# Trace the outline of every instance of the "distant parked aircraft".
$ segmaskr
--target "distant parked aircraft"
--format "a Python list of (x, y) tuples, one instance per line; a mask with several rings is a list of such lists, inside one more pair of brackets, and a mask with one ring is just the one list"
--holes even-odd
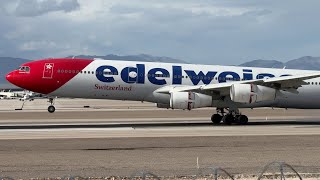
[(35, 93), (31, 91), (25, 90), (14, 90), (8, 89), (10, 90), (1, 90), (0, 93), (0, 99), (19, 99), (21, 101), (30, 100), (28, 101), (33, 101), (35, 97), (38, 98), (40, 96), (39, 93)]
[(1, 90), (0, 93), (0, 99), (16, 99), (22, 96), (24, 96), (22, 95), (26, 92), (19, 90), (20, 91), (5, 90)]

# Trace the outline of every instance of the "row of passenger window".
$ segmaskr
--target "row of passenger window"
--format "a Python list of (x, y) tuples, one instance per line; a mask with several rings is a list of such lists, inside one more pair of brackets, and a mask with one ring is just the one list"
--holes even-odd
[(77, 73), (75, 74), (81, 73), (88, 74), (86, 73), (90, 74), (94, 74), (94, 71), (86, 71), (72, 70), (59, 70), (61, 69), (57, 70), (57, 73), (66, 73), (73, 74)]

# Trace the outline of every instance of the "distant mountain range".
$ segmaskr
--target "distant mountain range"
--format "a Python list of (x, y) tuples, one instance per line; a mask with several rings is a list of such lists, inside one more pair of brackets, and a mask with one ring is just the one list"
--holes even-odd
[[(281, 68), (286, 67), (286, 69), (292, 69), (315, 70), (320, 70), (320, 57), (305, 56), (300, 58), (291, 60), (287, 62), (283, 62), (276, 60), (260, 60), (262, 59), (250, 61), (239, 65), (240, 66), (254, 67), (273, 68)], [(100, 56), (82, 55), (72, 56), (68, 56), (70, 57), (91, 59), (95, 58), (108, 59), (117, 60), (140, 61), (156, 62), (179, 63), (188, 63), (185, 61), (168, 57), (153, 56), (145, 54), (121, 56), (117, 55), (109, 54), (110, 55)], [(31, 60), (21, 58), (5, 57), (0, 57), (0, 88), (10, 88), (15, 87), (8, 83), (5, 79), (5, 75), (9, 72), (16, 68), (20, 65)]]
[(250, 61), (239, 65), (240, 66), (254, 67), (273, 68), (280, 68), (293, 69), (312, 70), (320, 70), (320, 57), (304, 56), (303, 57), (285, 62), (284, 63), (276, 60), (260, 60), (262, 59)]
[(140, 61), (153, 62), (157, 62), (176, 63), (188, 63), (185, 61), (181, 60), (163, 56), (154, 56), (146, 54), (132, 55), (121, 56), (112, 54), (108, 54), (110, 55), (100, 56), (84, 55), (70, 56), (67, 57), (71, 58), (73, 57), (78, 58), (92, 59), (96, 58), (112, 60), (118, 60), (135, 61)]

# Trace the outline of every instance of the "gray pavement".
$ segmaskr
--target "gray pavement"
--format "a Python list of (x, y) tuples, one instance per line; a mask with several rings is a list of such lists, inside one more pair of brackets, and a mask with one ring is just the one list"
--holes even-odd
[(87, 177), (116, 176), (130, 176), (131, 174), (140, 170), (147, 170), (163, 176), (176, 175), (192, 175), (197, 174), (197, 165), (196, 160), (199, 156), (199, 164), (201, 168), (213, 165), (224, 167), (225, 169), (234, 174), (258, 174), (263, 166), (272, 161), (277, 160), (285, 161), (293, 165), (300, 172), (308, 173), (319, 172), (320, 168), (319, 148), (320, 144), (319, 136), (314, 136), (256, 136), (188, 137), (159, 137), (121, 138), (95, 139), (97, 138), (81, 139), (54, 139), (32, 140), (1, 140), (0, 145), (1, 175), (9, 176), (17, 178), (54, 177), (60, 177), (66, 175), (78, 175)]
[[(196, 169), (196, 159), (199, 158), (199, 164), (202, 168), (212, 165), (222, 166), (232, 173), (237, 174), (258, 174), (263, 166), (272, 161), (285, 161), (304, 173), (319, 172), (320, 168), (320, 123), (318, 110), (289, 110), (265, 108), (250, 110), (242, 110), (251, 120), (247, 126), (228, 126), (224, 125), (212, 126), (209, 119), (214, 109), (204, 109), (188, 111), (156, 109), (152, 103), (146, 103), (91, 100), (71, 100), (61, 99), (57, 106), (57, 112), (52, 114), (46, 112), (46, 101), (32, 101), (24, 111), (15, 111), (10, 108), (19, 103), (15, 101), (0, 101), (0, 176), (10, 176), (15, 178), (60, 177), (68, 175), (77, 175), (89, 177), (113, 176), (128, 176), (140, 170), (148, 170), (160, 175), (193, 175), (198, 173)], [(88, 104), (91, 108), (82, 108)]]

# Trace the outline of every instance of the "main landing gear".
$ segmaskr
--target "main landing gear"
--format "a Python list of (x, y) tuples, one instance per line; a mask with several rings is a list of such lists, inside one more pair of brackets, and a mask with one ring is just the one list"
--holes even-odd
[(48, 112), (51, 113), (55, 112), (54, 101), (54, 99), (53, 98), (49, 98), (49, 101), (47, 101), (51, 104), (50, 105), (48, 108)]
[(233, 110), (225, 109), (229, 111), (226, 114), (223, 108), (217, 108), (217, 113), (212, 115), (211, 117), (211, 121), (216, 125), (221, 123), (222, 122), (227, 125), (237, 124), (244, 125), (248, 123), (248, 117), (244, 115), (240, 114), (238, 110)]

